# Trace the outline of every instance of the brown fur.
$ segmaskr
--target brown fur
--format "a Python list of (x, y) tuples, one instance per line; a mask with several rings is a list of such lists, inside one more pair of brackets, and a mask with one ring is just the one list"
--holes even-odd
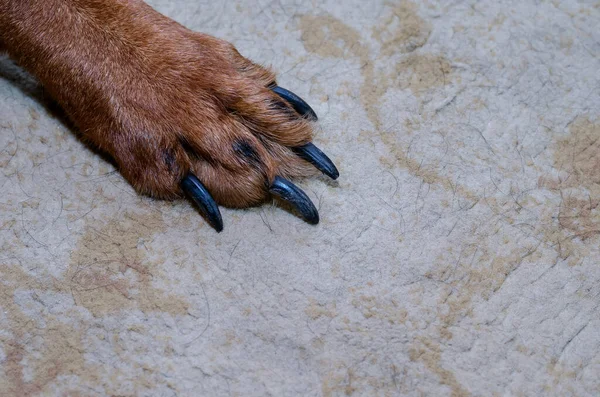
[(293, 154), (289, 148), (311, 141), (311, 126), (267, 88), (276, 81), (273, 73), (241, 56), (231, 44), (207, 35), (193, 32), (157, 12), (140, 0), (0, 0), (0, 47), (38, 79), (49, 93), (64, 109), (86, 140), (115, 159), (122, 174), (138, 192), (160, 198), (172, 199), (183, 195), (178, 183), (188, 171), (195, 173), (221, 205), (244, 207), (264, 201), (268, 196), (267, 186), (275, 176), (294, 177), (312, 173), (311, 168)]

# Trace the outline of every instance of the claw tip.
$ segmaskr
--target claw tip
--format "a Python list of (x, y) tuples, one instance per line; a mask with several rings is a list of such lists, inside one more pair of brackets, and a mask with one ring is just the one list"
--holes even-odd
[(312, 202), (302, 190), (289, 181), (281, 177), (276, 176), (270, 188), (269, 189), (270, 193), (293, 205), (305, 221), (310, 224), (315, 225), (319, 223), (319, 216), (318, 211)]
[(330, 160), (328, 156), (323, 153), (319, 148), (312, 143), (307, 143), (307, 144), (293, 148), (292, 150), (299, 156), (312, 164), (319, 170), (332, 179), (335, 180), (339, 177), (339, 172), (337, 168), (334, 163)]
[(223, 230), (223, 221), (217, 204), (204, 185), (200, 182), (196, 176), (190, 173), (184, 177), (181, 183), (181, 186), (183, 190), (196, 204), (210, 225), (219, 233)]

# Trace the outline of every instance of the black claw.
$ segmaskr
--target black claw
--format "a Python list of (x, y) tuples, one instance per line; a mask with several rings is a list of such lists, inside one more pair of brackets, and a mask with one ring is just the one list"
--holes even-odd
[(292, 92), (276, 85), (271, 87), (272, 91), (291, 104), (295, 111), (304, 116), (305, 116), (314, 121), (319, 120), (314, 110), (301, 98)]
[(317, 147), (311, 143), (307, 143), (307, 144), (300, 146), (292, 148), (293, 151), (299, 156), (312, 164), (319, 170), (334, 180), (339, 177), (339, 172), (333, 162)]
[(197, 177), (192, 174), (187, 174), (180, 183), (183, 190), (197, 205), (205, 217), (211, 225), (217, 232), (221, 232), (223, 229), (223, 221), (217, 204), (203, 184), (199, 181)]
[(291, 204), (301, 215), (306, 222), (315, 225), (319, 223), (319, 215), (317, 209), (308, 197), (302, 190), (286, 179), (276, 176), (273, 183), (269, 189), (270, 193)]

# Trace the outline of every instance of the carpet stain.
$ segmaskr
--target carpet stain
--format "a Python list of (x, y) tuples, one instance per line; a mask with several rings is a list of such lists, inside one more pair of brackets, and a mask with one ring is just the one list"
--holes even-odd
[[(49, 278), (42, 280), (23, 271), (20, 265), (5, 263), (0, 268), (0, 275), (2, 290), (0, 297), (0, 305), (4, 312), (3, 331), (0, 335), (0, 344), (5, 356), (0, 369), (0, 396), (28, 396), (37, 395), (42, 392), (60, 376), (77, 375), (87, 382), (98, 370), (94, 365), (86, 364), (84, 358), (83, 331), (78, 324), (65, 324), (46, 310), (42, 320), (30, 318), (24, 310), (40, 301), (35, 291), (58, 294), (65, 292), (60, 282)], [(31, 296), (31, 302), (18, 303), (15, 295), (20, 292), (28, 292)], [(74, 312), (73, 317), (78, 317)]]
[(572, 121), (569, 127), (569, 135), (557, 141), (554, 153), (554, 167), (559, 173), (558, 177), (552, 178), (547, 176), (540, 178), (539, 186), (557, 190), (568, 188), (580, 188), (591, 189), (593, 194), (600, 193), (600, 157), (597, 155), (600, 149), (600, 123), (591, 121), (588, 116), (580, 115)]
[(396, 4), (389, 2), (386, 4), (390, 9), (386, 14), (383, 20), (378, 25), (373, 28), (373, 36), (381, 45), (381, 54), (385, 56), (389, 56), (401, 53), (409, 53), (425, 45), (431, 33), (431, 26), (418, 15), (416, 4), (406, 1), (401, 1)]
[(412, 54), (406, 58), (397, 63), (396, 66), (394, 86), (403, 89), (409, 89), (417, 96), (429, 90), (446, 85), (454, 79), (450, 63), (444, 56), (426, 54), (422, 55)]
[(428, 369), (439, 377), (441, 383), (449, 387), (451, 392), (449, 393), (453, 397), (462, 397), (472, 395), (468, 391), (461, 386), (452, 372), (443, 368), (440, 364), (442, 351), (441, 347), (437, 342), (424, 338), (419, 338), (420, 345), (410, 349), (410, 359), (413, 361), (418, 361), (423, 363)]
[(112, 220), (103, 225), (88, 225), (73, 254), (66, 275), (75, 303), (88, 309), (93, 315), (98, 316), (123, 310), (138, 309), (145, 313), (156, 311), (170, 314), (174, 316), (186, 315), (189, 304), (180, 297), (152, 287), (154, 272), (160, 264), (151, 262), (146, 255), (145, 241), (151, 241), (154, 234), (167, 230), (160, 215), (135, 215), (126, 213), (122, 218)]
[(581, 262), (589, 253), (589, 244), (594, 244), (600, 234), (600, 202), (597, 198), (600, 194), (600, 160), (597, 155), (600, 145), (600, 123), (592, 121), (588, 115), (580, 115), (571, 122), (568, 129), (569, 134), (556, 142), (554, 150), (554, 172), (542, 175), (538, 180), (538, 187), (559, 193), (561, 201), (557, 208), (553, 207), (547, 214), (545, 221), (541, 222), (544, 239), (556, 250), (560, 258), (569, 260), (569, 265), (575, 265)]
[[(143, 243), (166, 228), (159, 213), (136, 215), (125, 213), (122, 218), (109, 220), (104, 225), (96, 223), (88, 224), (63, 277), (55, 278), (36, 269), (36, 273), (28, 272), (24, 264), (8, 260), (0, 265), (0, 306), (3, 314), (0, 318), (0, 352), (4, 357), (0, 364), (0, 395), (32, 396), (51, 392), (51, 387), (75, 378), (78, 384), (95, 385), (105, 390), (114, 390), (103, 382), (102, 375), (116, 376), (115, 368), (108, 369), (86, 360), (85, 355), (89, 353), (86, 341), (89, 322), (87, 312), (98, 318), (124, 310), (137, 309), (143, 312), (159, 312), (175, 316), (186, 315), (189, 304), (184, 298), (153, 286), (152, 281), (158, 271), (160, 263), (150, 261)], [(68, 305), (65, 310), (62, 304), (52, 308), (47, 307), (48, 295), (59, 301), (74, 300), (75, 305)], [(146, 378), (143, 384), (132, 386), (152, 389)], [(119, 390), (116, 382), (113, 389)]]
[[(466, 188), (457, 185), (452, 178), (438, 174), (436, 165), (424, 166), (420, 161), (410, 158), (394, 132), (384, 131), (382, 118), (379, 113), (380, 103), (389, 90), (409, 90), (417, 97), (457, 80), (453, 74), (450, 62), (441, 54), (421, 53), (417, 50), (425, 45), (431, 32), (431, 26), (417, 14), (417, 5), (407, 1), (402, 1), (396, 4), (387, 4), (388, 8), (382, 20), (373, 30), (373, 36), (382, 47), (377, 53), (364, 44), (360, 33), (354, 28), (331, 16), (302, 15), (299, 23), (305, 48), (310, 52), (325, 58), (349, 60), (353, 59), (360, 63), (363, 80), (360, 89), (360, 101), (378, 136), (389, 149), (394, 158), (381, 160), (387, 168), (400, 166), (429, 184), (436, 185), (459, 194), (474, 204), (479, 201), (477, 195)], [(450, 388), (453, 396), (470, 395), (460, 384), (452, 372), (444, 368), (441, 361), (443, 348), (439, 343), (432, 340), (424, 340), (418, 345), (414, 345), (411, 351), (411, 357), (424, 363), (426, 367), (440, 378), (441, 382)], [(385, 318), (390, 324), (404, 323), (407, 319), (406, 310), (397, 304), (383, 306), (372, 297), (360, 296), (353, 301), (354, 305), (360, 308), (365, 317)], [(349, 369), (345, 371), (341, 364), (339, 369), (322, 380), (322, 389), (324, 396), (336, 393), (354, 394), (361, 383), (369, 383), (369, 379), (362, 379)], [(473, 295), (487, 289), (476, 283), (471, 290), (455, 302), (454, 313), (449, 315), (445, 322), (447, 326), (469, 309)], [(324, 314), (312, 306), (307, 314), (315, 318)], [(504, 276), (507, 270), (503, 269), (490, 268), (489, 273), (499, 272)]]
[[(360, 89), (360, 101), (377, 134), (389, 149), (394, 158), (381, 158), (386, 167), (397, 165), (430, 184), (435, 184), (462, 195), (473, 203), (478, 200), (477, 195), (462, 186), (457, 186), (452, 178), (438, 174), (436, 164), (424, 165), (419, 161), (409, 157), (404, 146), (398, 140), (394, 132), (384, 130), (379, 110), (382, 98), (390, 89), (408, 89), (418, 97), (427, 92), (455, 81), (450, 62), (441, 54), (416, 53), (416, 49), (425, 44), (430, 33), (430, 27), (416, 12), (416, 5), (404, 1), (389, 8), (381, 23), (374, 29), (374, 37), (381, 41), (382, 51), (372, 56), (373, 51), (362, 42), (361, 34), (355, 29), (330, 15), (321, 16), (305, 15), (300, 18), (299, 25), (302, 32), (302, 40), (307, 51), (326, 58), (355, 59), (360, 63), (363, 80)], [(380, 63), (386, 64), (391, 62), (394, 66), (392, 72), (376, 66)], [(397, 61), (389, 56), (409, 51)], [(403, 43), (396, 52), (391, 50)]]
[(328, 15), (314, 16), (316, 15), (303, 15), (299, 21), (299, 26), (302, 32), (301, 39), (307, 51), (325, 58), (352, 59), (354, 58), (365, 59), (369, 58), (369, 48), (361, 44), (361, 36), (358, 31), (332, 16)]
[[(390, 89), (409, 89), (417, 96), (427, 91), (450, 83), (454, 78), (450, 64), (441, 54), (416, 53), (415, 50), (425, 45), (430, 34), (430, 27), (416, 12), (416, 6), (412, 3), (403, 1), (396, 5), (389, 4), (382, 22), (373, 29), (373, 36), (380, 42), (381, 50), (376, 52), (363, 43), (362, 36), (356, 29), (329, 15), (305, 15), (299, 18), (299, 26), (302, 32), (301, 38), (307, 51), (325, 58), (347, 59), (356, 59), (361, 66), (363, 81), (360, 91), (360, 99), (369, 119), (378, 132), (382, 129), (382, 121), (378, 111), (382, 98)], [(391, 72), (379, 66), (378, 63), (395, 65)], [(395, 55), (410, 53), (397, 61)]]
[(321, 304), (313, 298), (309, 299), (309, 303), (305, 309), (305, 314), (312, 320), (316, 320), (322, 317), (333, 319), (336, 315), (336, 306), (335, 302), (329, 302), (325, 304)]

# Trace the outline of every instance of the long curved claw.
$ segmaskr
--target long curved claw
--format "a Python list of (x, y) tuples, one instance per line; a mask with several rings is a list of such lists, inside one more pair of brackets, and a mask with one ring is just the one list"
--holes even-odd
[(300, 157), (314, 165), (316, 168), (334, 180), (339, 177), (339, 172), (334, 164), (318, 147), (311, 143), (307, 143), (307, 144), (300, 146), (292, 148), (293, 151)]
[(204, 185), (200, 182), (196, 176), (190, 173), (181, 180), (181, 186), (183, 190), (197, 205), (205, 217), (211, 225), (217, 232), (221, 232), (223, 229), (223, 223), (220, 211), (217, 204)]
[(301, 215), (304, 220), (310, 224), (315, 225), (319, 223), (319, 215), (317, 210), (313, 203), (303, 191), (291, 182), (281, 177), (276, 176), (273, 183), (269, 189), (270, 193), (291, 204)]
[(295, 111), (304, 116), (305, 116), (314, 121), (318, 120), (318, 117), (315, 112), (304, 100), (294, 93), (288, 90), (278, 86), (274, 85), (271, 89), (272, 91), (291, 104)]

